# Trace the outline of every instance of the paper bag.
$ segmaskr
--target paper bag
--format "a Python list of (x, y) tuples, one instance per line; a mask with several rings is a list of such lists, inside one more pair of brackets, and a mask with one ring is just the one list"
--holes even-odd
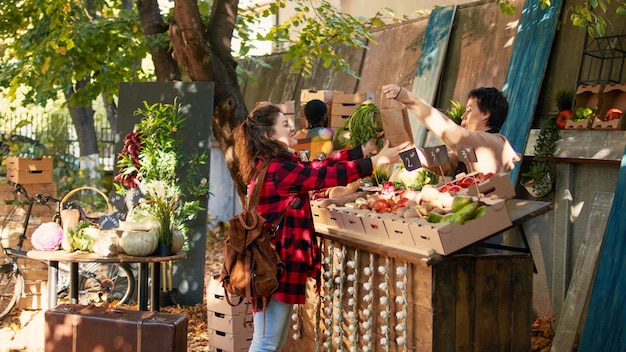
[(380, 108), (380, 118), (384, 133), (384, 138), (389, 140), (391, 147), (399, 145), (407, 141), (413, 142), (413, 138), (407, 110), (403, 107), (392, 107), (388, 108)]

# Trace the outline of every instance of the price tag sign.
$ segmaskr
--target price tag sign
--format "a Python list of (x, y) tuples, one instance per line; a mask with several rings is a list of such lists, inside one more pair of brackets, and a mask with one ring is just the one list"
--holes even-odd
[(408, 171), (412, 171), (421, 167), (422, 167), (416, 148), (411, 149), (400, 152), (400, 155), (406, 170)]
[(109, 201), (116, 212), (127, 212), (128, 210), (126, 206), (125, 200), (124, 196), (114, 191), (110, 194), (109, 199)]
[(119, 227), (119, 216), (117, 212), (114, 212), (116, 213), (106, 215), (99, 218), (99, 228), (102, 230), (107, 230), (117, 228)]
[(444, 145), (438, 145), (440, 146), (429, 147), (425, 147), (424, 150), (425, 157), (427, 158), (429, 167), (433, 167), (450, 165), (450, 160), (448, 154), (447, 147)]
[(470, 162), (477, 162), (477, 159), (474, 148), (471, 147), (466, 145), (458, 145), (457, 148), (457, 154), (459, 158), (459, 162), (460, 161), (464, 162), (468, 167)]
[(126, 195), (126, 199), (125, 200), (127, 204), (132, 204), (132, 206), (136, 206), (141, 198), (142, 195), (140, 190), (137, 188), (132, 188), (134, 189), (129, 189)]

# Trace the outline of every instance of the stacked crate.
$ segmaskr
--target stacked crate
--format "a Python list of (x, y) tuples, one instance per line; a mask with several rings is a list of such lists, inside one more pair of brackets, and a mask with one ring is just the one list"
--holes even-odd
[[(248, 302), (245, 301), (235, 306), (231, 306), (228, 302), (225, 295), (226, 293), (219, 280), (219, 275), (211, 275), (206, 287), (207, 314), (209, 334), (209, 348), (211, 352), (237, 352), (248, 351), (253, 335), (253, 317), (251, 308)], [(236, 304), (239, 300), (239, 296), (229, 296), (231, 303)]]
[[(56, 186), (52, 180), (52, 158), (48, 157), (31, 159), (27, 158), (9, 157), (7, 161), (7, 181), (21, 184), (32, 198), (37, 194), (47, 195), (56, 198), (57, 194)], [(27, 205), (23, 196), (14, 193), (11, 185), (6, 182), (0, 182), (0, 235), (2, 246), (6, 248), (17, 248), (18, 238), (24, 230), (23, 223), (26, 217)], [(18, 262), (25, 281), (24, 295), (16, 307), (24, 309), (47, 309), (47, 265), (43, 262), (27, 259), (20, 259)], [(27, 237), (22, 244), (22, 250), (27, 251), (33, 249), (30, 240), (32, 234), (38, 226), (43, 223), (52, 221), (55, 210), (55, 203), (46, 205), (35, 204), (32, 209), (26, 232)]]
[(329, 128), (337, 129), (344, 125), (346, 119), (352, 114), (359, 105), (366, 101), (370, 101), (374, 102), (374, 93), (369, 92), (365, 93), (357, 93), (351, 94), (336, 92), (332, 98), (332, 105), (330, 111), (330, 117)]

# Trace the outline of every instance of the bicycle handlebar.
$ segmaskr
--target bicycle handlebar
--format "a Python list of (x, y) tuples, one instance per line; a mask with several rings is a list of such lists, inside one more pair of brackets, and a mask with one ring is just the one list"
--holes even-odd
[(56, 203), (60, 203), (62, 201), (59, 199), (57, 199), (48, 195), (39, 194), (39, 193), (32, 197), (29, 196), (27, 191), (22, 184), (10, 181), (6, 182), (13, 187), (16, 194), (22, 194), (29, 202), (41, 204), (46, 204), (51, 201)]

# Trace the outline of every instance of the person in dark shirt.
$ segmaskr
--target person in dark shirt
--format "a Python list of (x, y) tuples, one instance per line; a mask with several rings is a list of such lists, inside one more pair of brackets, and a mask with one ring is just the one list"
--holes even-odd
[(307, 123), (307, 127), (297, 132), (296, 137), (298, 140), (298, 144), (295, 148), (303, 160), (308, 161), (316, 159), (319, 160), (326, 158), (333, 152), (334, 148), (332, 143), (334, 132), (333, 128), (328, 128), (328, 107), (323, 101), (316, 99), (306, 102), (303, 112)]

